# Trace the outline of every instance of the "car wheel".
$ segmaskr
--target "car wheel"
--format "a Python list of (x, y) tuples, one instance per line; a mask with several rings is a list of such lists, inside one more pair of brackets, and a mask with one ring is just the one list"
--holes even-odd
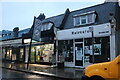
[(99, 76), (93, 76), (89, 78), (91, 79), (89, 80), (105, 80), (105, 79)]

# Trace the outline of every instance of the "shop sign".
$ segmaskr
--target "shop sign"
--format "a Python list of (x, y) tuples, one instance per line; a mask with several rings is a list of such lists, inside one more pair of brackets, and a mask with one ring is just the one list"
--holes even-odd
[(0, 45), (7, 45), (18, 44), (22, 44), (22, 39), (15, 39), (17, 40), (12, 40), (4, 41), (0, 42)]
[(79, 28), (75, 28), (64, 30), (57, 31), (57, 34), (58, 40), (64, 40), (73, 39), (86, 38), (92, 37), (91, 30), (90, 32), (90, 27), (93, 27), (93, 31), (94, 37), (110, 36), (109, 35), (111, 34), (111, 30), (110, 23), (105, 23), (107, 24), (96, 25), (90, 26)]
[(33, 40), (40, 41), (41, 39), (40, 40), (41, 36), (41, 31), (42, 21), (38, 19), (35, 19), (35, 22), (33, 34)]
[(42, 34), (41, 36), (42, 31), (50, 30), (53, 25), (53, 23), (51, 22), (44, 23), (44, 22), (40, 20), (35, 18), (35, 22), (34, 26), (33, 37), (32, 39), (37, 41), (41, 41), (41, 40)]

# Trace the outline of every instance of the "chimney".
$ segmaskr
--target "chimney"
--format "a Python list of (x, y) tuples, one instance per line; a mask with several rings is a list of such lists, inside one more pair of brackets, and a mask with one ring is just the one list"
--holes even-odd
[(40, 14), (37, 18), (37, 19), (44, 20), (45, 18), (45, 17), (44, 13), (40, 13)]
[(14, 38), (18, 38), (19, 27), (15, 27), (13, 30), (13, 32)]

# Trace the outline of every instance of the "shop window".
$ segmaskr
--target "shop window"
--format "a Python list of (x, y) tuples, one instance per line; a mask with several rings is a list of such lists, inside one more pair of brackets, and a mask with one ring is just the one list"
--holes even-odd
[(5, 55), (5, 56), (7, 60), (11, 60), (12, 50), (11, 48), (6, 48)]
[(20, 51), (20, 61), (24, 61), (24, 48), (21, 48)]
[(5, 53), (6, 55), (5, 49), (6, 48), (2, 48), (2, 59), (5, 59)]
[[(109, 41), (110, 43), (109, 38), (110, 37), (97, 37), (96, 39), (95, 37), (94, 46), (94, 52), (95, 60), (94, 58), (95, 63), (104, 62), (111, 60), (110, 59), (110, 46)], [(84, 49), (85, 53), (85, 64), (88, 63), (92, 63), (92, 42), (91, 44), (92, 40), (92, 39), (89, 38), (84, 40), (85, 44), (84, 48), (85, 50)]]
[[(58, 51), (59, 55), (63, 56), (63, 59), (67, 62), (73, 62), (73, 40), (68, 40), (64, 41), (59, 41), (59, 50)], [(59, 57), (58, 58), (59, 60)]]
[(44, 45), (36, 46), (32, 47), (31, 60), (33, 62), (50, 62), (50, 64), (52, 60), (52, 56), (54, 53), (54, 44), (46, 44)]
[(86, 24), (90, 24), (95, 22), (96, 16), (95, 12), (93, 12), (95, 11), (91, 12), (80, 14), (74, 16), (74, 26), (85, 25)]
[(35, 63), (36, 61), (35, 56), (36, 58), (36, 47), (32, 47), (31, 52), (31, 60), (30, 58), (31, 62), (31, 63)]

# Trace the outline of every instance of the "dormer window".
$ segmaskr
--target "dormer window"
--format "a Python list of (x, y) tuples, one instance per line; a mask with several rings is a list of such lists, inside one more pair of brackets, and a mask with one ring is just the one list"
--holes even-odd
[(87, 19), (86, 16), (81, 16), (81, 20), (80, 23), (82, 24), (86, 24), (87, 23)]
[(52, 23), (44, 23), (46, 24), (42, 24), (41, 28), (41, 32), (42, 31), (50, 30), (53, 25)]
[(73, 16), (74, 20), (74, 26), (78, 26), (83, 25), (90, 24), (95, 22), (96, 16), (95, 11), (91, 11), (93, 12), (89, 12), (81, 14), (75, 15)]

